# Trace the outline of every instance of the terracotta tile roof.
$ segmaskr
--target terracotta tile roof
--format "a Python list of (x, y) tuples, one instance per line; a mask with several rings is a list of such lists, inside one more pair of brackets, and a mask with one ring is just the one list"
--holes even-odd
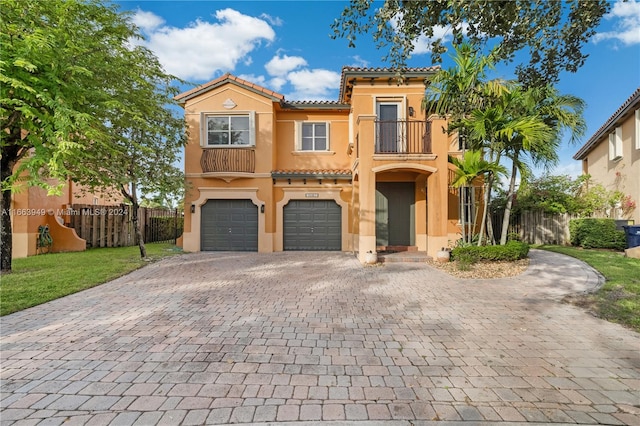
[(182, 103), (192, 98), (215, 88), (221, 85), (229, 82), (244, 87), (257, 93), (265, 95), (275, 101), (279, 101), (283, 107), (307, 107), (311, 108), (316, 107), (346, 108), (349, 103), (344, 101), (345, 90), (350, 83), (347, 79), (349, 76), (367, 78), (393, 78), (399, 75), (409, 78), (421, 77), (425, 78), (439, 70), (439, 66), (407, 68), (403, 69), (399, 72), (397, 69), (380, 67), (372, 68), (363, 68), (359, 67), (345, 66), (342, 70), (339, 99), (335, 101), (285, 101), (284, 95), (228, 73), (220, 77), (177, 95), (174, 99)]
[(610, 133), (622, 119), (624, 119), (627, 114), (635, 109), (640, 103), (640, 86), (634, 92), (591, 137), (578, 151), (573, 157), (576, 160), (583, 160), (589, 152), (596, 146), (601, 139), (603, 135)]
[[(398, 69), (387, 67), (361, 67), (345, 66), (342, 68), (342, 72), (349, 71), (355, 72), (372, 73), (396, 73)], [(412, 72), (415, 73), (429, 73), (437, 71), (442, 68), (439, 66), (430, 66), (428, 67), (414, 67), (406, 68), (402, 69), (402, 73)]]
[(339, 101), (345, 102), (345, 97), (347, 94), (348, 85), (351, 84), (348, 79), (349, 76), (353, 77), (372, 78), (380, 77), (393, 78), (398, 76), (402, 76), (406, 78), (417, 77), (425, 78), (428, 76), (433, 74), (442, 68), (438, 66), (420, 67), (406, 68), (399, 70), (395, 68), (381, 67), (372, 67), (368, 68), (348, 66), (344, 66), (342, 69), (340, 86)]
[(228, 73), (220, 77), (209, 82), (203, 84), (195, 88), (182, 93), (174, 97), (177, 101), (183, 102), (195, 96), (219, 86), (227, 82), (231, 82), (247, 88), (255, 92), (260, 93), (280, 101), (284, 100), (284, 95), (280, 94), (276, 92)]
[(300, 170), (288, 169), (282, 169), (278, 170), (274, 170), (270, 173), (275, 177), (282, 176), (291, 176), (308, 177), (317, 178), (331, 176), (332, 178), (337, 176), (350, 178), (352, 174), (351, 170), (347, 169), (304, 169)]
[(348, 110), (351, 108), (350, 104), (343, 103), (336, 101), (305, 101), (299, 100), (297, 101), (282, 101), (280, 104), (283, 109), (341, 109)]

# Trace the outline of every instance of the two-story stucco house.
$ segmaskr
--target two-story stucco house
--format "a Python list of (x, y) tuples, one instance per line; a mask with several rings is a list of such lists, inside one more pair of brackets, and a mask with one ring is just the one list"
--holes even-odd
[(185, 251), (228, 250), (269, 252), (288, 250), (325, 250), (354, 251), (364, 263), (368, 252), (393, 248), (400, 250), (409, 248), (432, 255), (460, 237), (458, 192), (450, 187), (451, 171), (447, 156), (458, 153), (458, 139), (446, 134), (446, 119), (435, 116), (426, 117), (420, 106), (427, 86), (437, 67), (406, 69), (401, 83), (392, 69), (344, 67), (342, 72), (338, 102), (288, 102), (283, 95), (228, 74), (175, 97), (184, 108), (189, 130), (189, 143), (185, 151), (185, 171), (189, 190), (185, 200), (185, 227), (183, 245)]
[[(638, 88), (613, 114), (576, 153), (573, 158), (582, 162), (582, 170), (584, 174), (590, 174), (593, 180), (604, 185), (606, 189), (619, 191), (631, 197), (636, 206), (630, 217), (615, 217), (619, 219), (633, 219), (636, 224), (640, 224), (640, 88)], [(621, 215), (621, 209), (617, 209), (616, 215)]]

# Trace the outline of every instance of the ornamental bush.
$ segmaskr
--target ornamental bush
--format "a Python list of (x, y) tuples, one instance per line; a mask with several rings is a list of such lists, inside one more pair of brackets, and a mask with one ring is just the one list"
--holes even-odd
[(612, 219), (583, 218), (585, 219), (574, 219), (570, 221), (569, 225), (571, 241), (572, 245), (588, 249), (595, 248), (613, 249), (623, 251), (626, 247), (626, 237), (624, 231), (618, 230), (617, 231), (615, 221)]
[(529, 251), (529, 245), (523, 242), (517, 241), (509, 241), (506, 245), (484, 246), (467, 246), (454, 248), (451, 253), (453, 260), (458, 260), (463, 259), (468, 260), (471, 258), (472, 262), (483, 261), (513, 261), (526, 258)]

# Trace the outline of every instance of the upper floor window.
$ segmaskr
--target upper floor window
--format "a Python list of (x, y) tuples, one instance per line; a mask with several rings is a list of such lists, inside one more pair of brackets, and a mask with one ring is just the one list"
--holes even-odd
[(299, 125), (297, 145), (297, 150), (302, 151), (327, 151), (329, 148), (329, 123), (323, 122), (300, 122)]
[(621, 159), (623, 154), (622, 137), (622, 127), (619, 126), (615, 128), (615, 131), (609, 134), (609, 160), (616, 160)]
[(255, 114), (252, 112), (228, 115), (218, 114), (204, 114), (203, 121), (205, 124), (203, 146), (210, 147), (243, 147), (255, 145)]

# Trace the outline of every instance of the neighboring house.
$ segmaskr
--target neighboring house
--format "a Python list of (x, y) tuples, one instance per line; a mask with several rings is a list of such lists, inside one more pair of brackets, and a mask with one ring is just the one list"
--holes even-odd
[[(64, 186), (60, 195), (47, 195), (47, 191), (38, 187), (31, 187), (13, 192), (11, 210), (12, 218), (12, 258), (20, 258), (34, 255), (44, 252), (57, 252), (82, 251), (86, 249), (86, 241), (78, 237), (74, 229), (68, 227), (70, 215), (78, 213), (71, 208), (75, 204), (89, 204), (100, 205), (111, 204), (104, 196), (88, 193), (69, 181)], [(48, 226), (50, 235), (53, 242), (51, 247), (38, 248), (39, 226)], [(55, 180), (50, 183), (55, 184)]]
[(636, 206), (628, 218), (623, 212), (623, 208), (617, 208), (614, 214), (619, 219), (633, 219), (636, 224), (640, 224), (640, 154), (640, 88), (638, 88), (577, 152), (573, 158), (582, 161), (582, 168), (583, 174), (590, 174), (594, 182), (601, 183), (607, 189), (621, 192), (629, 196)]
[(184, 108), (189, 130), (189, 142), (185, 150), (185, 170), (189, 191), (185, 199), (185, 227), (182, 242), (185, 251), (245, 251), (322, 250), (355, 251), (363, 263), (369, 252), (384, 250), (419, 250), (435, 257), (436, 252), (460, 238), (458, 190), (451, 188), (452, 166), (448, 162), (448, 154), (459, 154), (457, 138), (446, 134), (446, 119), (437, 116), (425, 117), (421, 104), (430, 77), (437, 71), (437, 67), (406, 69), (401, 83), (392, 69), (344, 67), (342, 71), (339, 101), (286, 101), (283, 95), (228, 74), (175, 97)]

